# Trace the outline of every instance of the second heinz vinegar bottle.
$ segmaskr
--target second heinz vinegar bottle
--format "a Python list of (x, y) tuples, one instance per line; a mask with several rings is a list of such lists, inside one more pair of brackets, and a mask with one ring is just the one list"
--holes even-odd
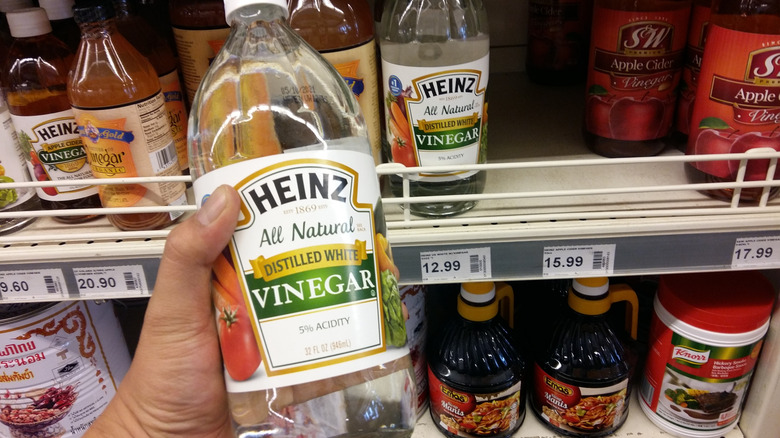
[[(125, 39), (116, 28), (114, 8), (110, 0), (98, 0), (77, 5), (74, 9), (74, 16), (82, 31), (82, 39), (69, 78), (68, 96), (74, 111), (84, 144), (88, 151), (94, 178), (144, 177), (180, 176), (181, 172), (158, 76), (150, 62)], [(100, 185), (99, 194), (103, 207), (141, 207), (186, 205), (185, 182), (165, 181), (149, 183)], [(122, 230), (143, 230), (164, 228), (180, 217), (181, 211), (165, 212), (134, 212), (111, 214), (107, 217), (113, 225)]]
[[(489, 72), (489, 34), (486, 10), (481, 0), (445, 0), (433, 2), (421, 0), (387, 0), (385, 5), (378, 34), (382, 64), (382, 81), (386, 123), (385, 144), (388, 161), (409, 166), (473, 165), (487, 162), (487, 88)], [(412, 196), (469, 195), (483, 193), (486, 173), (474, 170), (443, 172), (422, 172), (409, 175)], [(472, 209), (477, 201), (452, 201), (410, 204), (411, 212), (420, 216), (443, 217), (458, 214)], [(393, 175), (389, 181), (394, 194), (401, 195), (401, 178)]]
[[(215, 265), (212, 287), (218, 322), (230, 411), (241, 436), (410, 436), (417, 416), (415, 382), (395, 268), (388, 243), (376, 170), (359, 104), (336, 69), (289, 27), (286, 0), (230, 0), (224, 6), (232, 31), (202, 81), (190, 112), (189, 134), (190, 160), (196, 204), (200, 207), (222, 183), (232, 185), (242, 198), (242, 216), (227, 247)], [(229, 340), (236, 334), (251, 340), (239, 346)]]

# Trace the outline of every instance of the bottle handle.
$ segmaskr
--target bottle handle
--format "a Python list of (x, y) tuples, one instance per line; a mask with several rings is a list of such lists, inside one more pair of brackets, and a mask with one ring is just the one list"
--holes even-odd
[(507, 283), (499, 282), (495, 284), (495, 299), (499, 306), (499, 314), (508, 324), (510, 328), (514, 328), (514, 295), (512, 287)]
[(638, 322), (638, 299), (634, 290), (629, 286), (625, 284), (609, 285), (609, 299), (611, 304), (620, 301), (627, 301), (625, 328), (630, 334), (633, 340), (637, 340)]

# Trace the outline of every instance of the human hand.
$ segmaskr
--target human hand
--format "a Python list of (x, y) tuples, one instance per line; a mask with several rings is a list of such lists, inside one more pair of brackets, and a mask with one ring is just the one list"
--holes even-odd
[(131, 365), (114, 398), (86, 434), (84, 438), (131, 436), (213, 438), (233, 436), (210, 288), (211, 270), (213, 262), (227, 244), (237, 222), (239, 206), (238, 194), (227, 185), (216, 190), (196, 214), (175, 227), (167, 238), (153, 293), (150, 299), (138, 345)]

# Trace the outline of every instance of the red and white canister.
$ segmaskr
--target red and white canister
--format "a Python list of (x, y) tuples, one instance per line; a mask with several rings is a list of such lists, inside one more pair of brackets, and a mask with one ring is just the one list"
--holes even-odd
[(685, 438), (718, 438), (735, 427), (768, 326), (775, 295), (772, 285), (761, 273), (754, 271), (683, 274), (662, 276), (654, 303), (654, 313), (651, 325), (648, 356), (640, 389), (640, 405), (649, 419), (664, 431)]
[(99, 304), (93, 301), (71, 301), (55, 303), (0, 304), (0, 436), (15, 438), (72, 438), (81, 437), (113, 397), (130, 364), (130, 356), (117, 318), (109, 301)]

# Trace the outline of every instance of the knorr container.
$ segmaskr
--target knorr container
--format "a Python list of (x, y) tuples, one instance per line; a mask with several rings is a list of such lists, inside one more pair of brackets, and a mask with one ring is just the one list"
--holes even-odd
[(681, 437), (702, 438), (722, 436), (737, 424), (744, 399), (768, 327), (775, 294), (772, 286), (761, 273), (749, 271), (687, 274), (662, 276), (655, 301), (647, 361), (640, 390), (641, 407), (650, 420), (663, 430)]
[(130, 364), (130, 356), (117, 318), (110, 303), (97, 304), (91, 301), (71, 301), (73, 302), (12, 304), (0, 306), (0, 436), (18, 438), (75, 438), (83, 435), (114, 395)]

